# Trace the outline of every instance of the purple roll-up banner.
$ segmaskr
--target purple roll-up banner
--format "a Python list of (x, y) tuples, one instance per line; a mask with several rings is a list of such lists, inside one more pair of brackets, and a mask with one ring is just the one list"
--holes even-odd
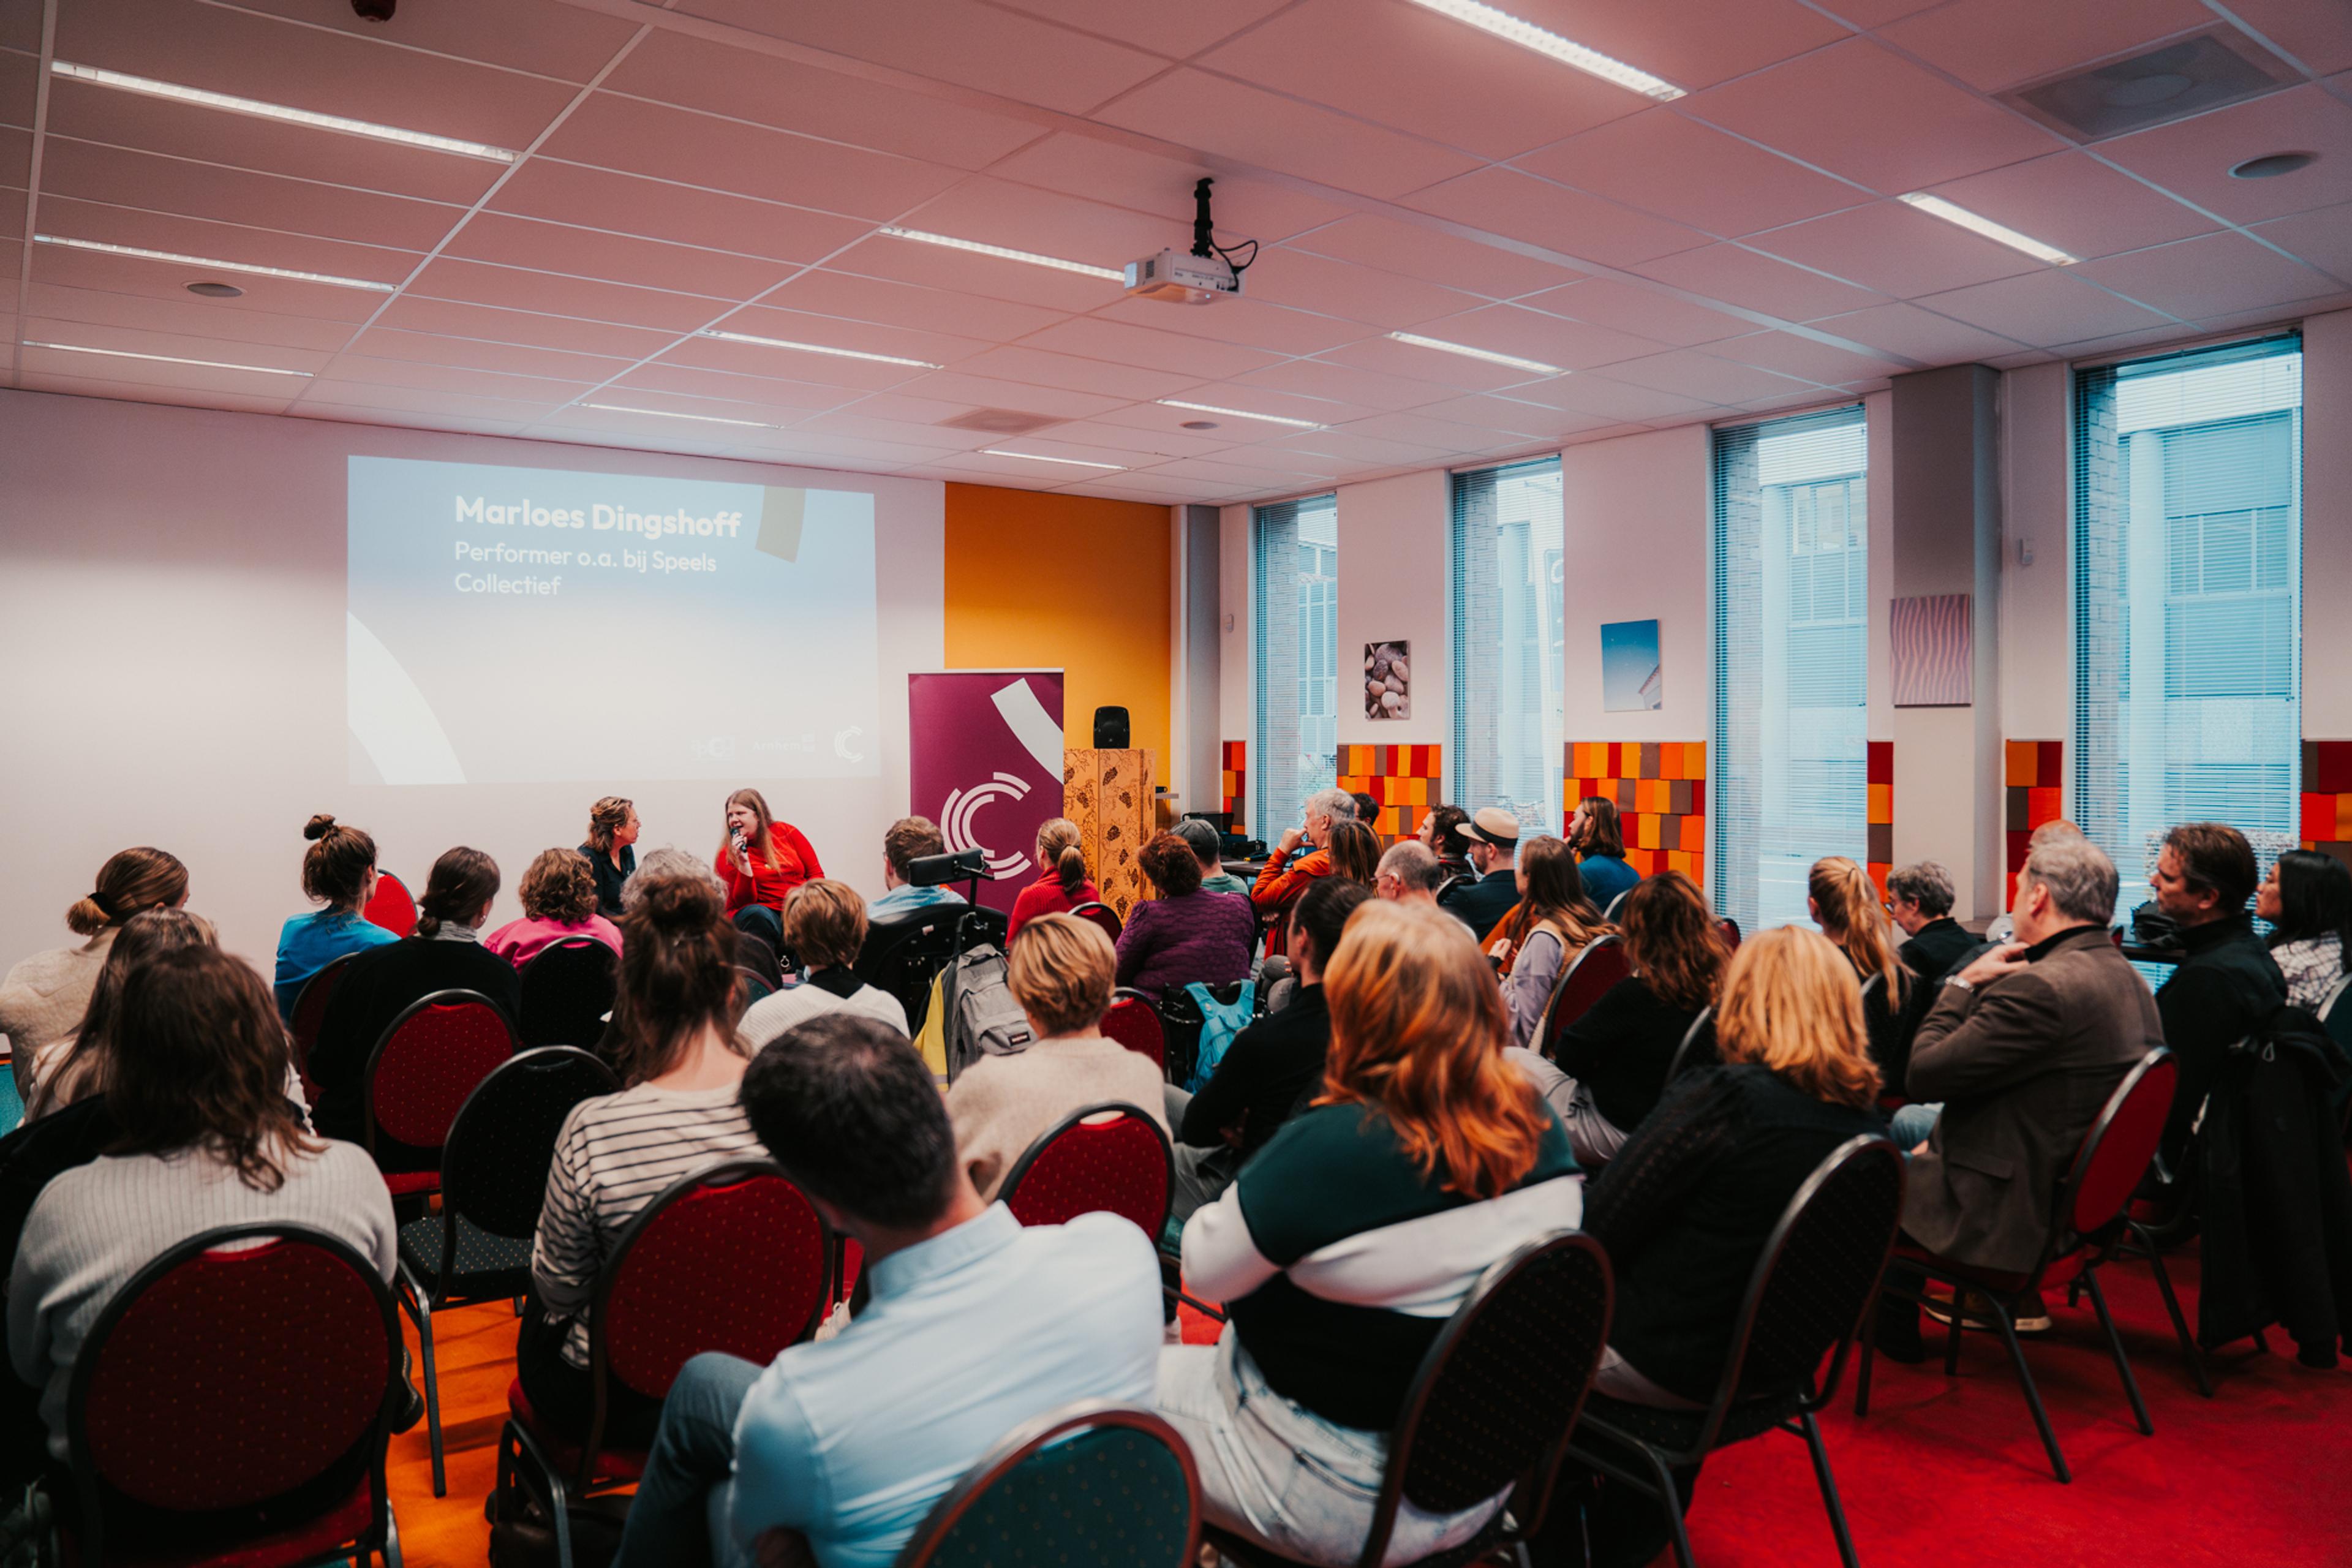
[(950, 852), (981, 848), (996, 880), (981, 884), (980, 902), (1008, 911), (1018, 893), (1039, 875), (1033, 857), (1037, 832), (1043, 823), (1064, 813), (1064, 672), (1060, 669), (920, 671), (909, 675), (910, 810), (939, 823)]

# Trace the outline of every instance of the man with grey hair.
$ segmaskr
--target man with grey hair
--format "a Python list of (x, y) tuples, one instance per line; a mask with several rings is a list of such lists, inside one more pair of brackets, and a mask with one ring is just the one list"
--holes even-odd
[[(1978, 1268), (2030, 1273), (2049, 1240), (2051, 1196), (2108, 1097), (2135, 1063), (2165, 1042), (2153, 995), (2108, 936), (2117, 889), (2116, 869), (2105, 852), (2080, 836), (2055, 839), (2032, 850), (2019, 876), (2013, 911), (2016, 938), (1975, 960), (1947, 983), (1916, 1035), (1906, 1086), (1920, 1101), (1897, 1112), (1895, 1141), (1913, 1145), (1903, 1219), (1905, 1232), (1934, 1253)], [(1894, 1324), (1898, 1346), (1916, 1346), (1917, 1322), (1905, 1308)], [(2046, 1327), (2047, 1314), (2037, 1303), (2020, 1302), (2019, 1330)]]
[(1406, 839), (1394, 844), (1383, 853), (1377, 865), (1374, 889), (1380, 898), (1392, 901), (1435, 905), (1435, 892), (1446, 875), (1435, 854), (1417, 840)]
[[(2048, 844), (2063, 841), (2083, 839), (2086, 837), (2077, 825), (2063, 817), (2044, 822), (2032, 830), (2028, 842), (2029, 853)], [(1989, 923), (1985, 935), (1989, 943), (2000, 943), (2009, 941), (2012, 933), (2012, 916), (2004, 910)], [(1977, 955), (1972, 952), (1966, 958)]]
[(1952, 915), (1955, 899), (1954, 879), (1940, 862), (1927, 860), (1895, 868), (1886, 879), (1889, 913), (1908, 938), (1897, 954), (1926, 985), (1934, 986), (1978, 942)]
[(1202, 869), (1202, 889), (1247, 897), (1251, 884), (1224, 869), (1222, 854), (1223, 836), (1213, 823), (1197, 817), (1189, 817), (1178, 823), (1172, 831), (1192, 848)]
[[(1331, 874), (1333, 868), (1328, 847), (1333, 824), (1357, 818), (1356, 802), (1351, 795), (1334, 787), (1317, 791), (1307, 798), (1302, 813), (1302, 825), (1286, 830), (1249, 893), (1254, 905), (1263, 910), (1279, 910), (1296, 900), (1313, 881)], [(1310, 851), (1293, 863), (1292, 858), (1303, 847)]]

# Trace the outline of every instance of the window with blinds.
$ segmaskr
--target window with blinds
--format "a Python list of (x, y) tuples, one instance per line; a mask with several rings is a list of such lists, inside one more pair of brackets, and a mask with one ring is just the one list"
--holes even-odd
[(1861, 405), (1713, 432), (1712, 582), (1716, 704), (1707, 802), (1717, 908), (1749, 931), (1805, 920), (1807, 873), (1814, 860), (1832, 853), (1866, 859), (1867, 531), (1865, 424)]
[(1451, 796), (1468, 810), (1498, 804), (1532, 827), (1559, 832), (1562, 805), (1564, 639), (1562, 489), (1560, 466), (1557, 458), (1451, 476), (1450, 621), (1452, 665)]
[(1253, 509), (1254, 740), (1249, 762), (1254, 831), (1270, 842), (1299, 820), (1304, 800), (1315, 790), (1330, 786), (1337, 776), (1337, 519), (1335, 496), (1327, 495)]
[(2183, 820), (2219, 820), (2249, 834), (2265, 865), (2296, 833), (2299, 757), (2302, 355), (2298, 334), (2082, 370), (2074, 378), (2075, 687), (2073, 814), (2079, 826), (2115, 858), (2128, 889), (2167, 830)]

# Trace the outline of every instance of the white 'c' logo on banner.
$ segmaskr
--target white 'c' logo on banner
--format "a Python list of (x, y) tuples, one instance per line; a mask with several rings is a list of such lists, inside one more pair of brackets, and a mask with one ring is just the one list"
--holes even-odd
[(949, 852), (958, 853), (975, 848), (982, 849), (989, 872), (1000, 879), (1017, 875), (1032, 865), (1027, 853), (1019, 851), (1003, 858), (992, 853), (972, 828), (972, 817), (990, 799), (1004, 797), (1018, 801), (1030, 793), (1031, 785), (1020, 776), (998, 772), (992, 782), (981, 784), (970, 789), (951, 791), (944, 805), (942, 828)]

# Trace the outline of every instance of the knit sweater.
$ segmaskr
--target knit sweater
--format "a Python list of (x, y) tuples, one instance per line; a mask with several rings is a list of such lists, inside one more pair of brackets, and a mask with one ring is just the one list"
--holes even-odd
[(1005, 1176), (1034, 1142), (1076, 1110), (1119, 1100), (1139, 1108), (1165, 1131), (1164, 1086), (1160, 1068), (1148, 1058), (1112, 1040), (1094, 1036), (1039, 1040), (1015, 1055), (983, 1057), (965, 1068), (948, 1090), (947, 1105), (956, 1133), (959, 1153), (983, 1201), (993, 1201)]
[(1117, 983), (1157, 999), (1164, 989), (1197, 983), (1216, 986), (1248, 978), (1257, 917), (1246, 900), (1217, 893), (1199, 891), (1136, 904), (1117, 942)]
[(43, 1388), (41, 1408), (55, 1458), (66, 1458), (66, 1405), (76, 1356), (112, 1296), (147, 1264), (178, 1243), (217, 1227), (252, 1222), (274, 1222), (316, 1228), (350, 1244), (390, 1280), (397, 1263), (397, 1234), (389, 1196), (381, 1176), (364, 1152), (349, 1143), (328, 1142), (320, 1152), (288, 1160), (283, 1183), (272, 1193), (247, 1186), (229, 1165), (203, 1152), (103, 1157), (55, 1176), (32, 1206), (11, 1274), (6, 1317), (10, 1361), (19, 1379)]
[(81, 945), (53, 950), (33, 955), (16, 964), (0, 983), (0, 1030), (11, 1042), (15, 1075), (20, 1093), (29, 1085), (33, 1060), (41, 1048), (74, 1032), (79, 1026), (108, 953), (120, 929), (110, 924)]

